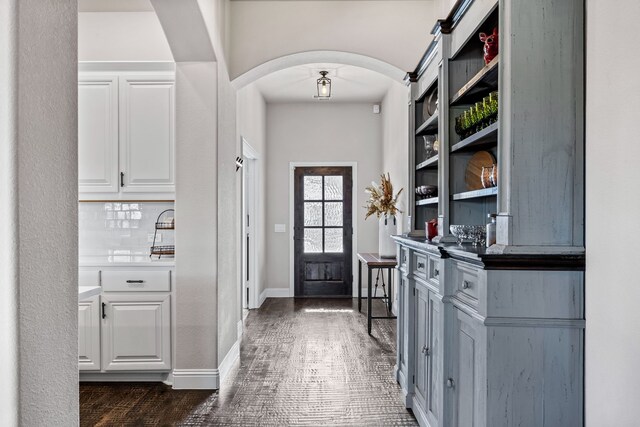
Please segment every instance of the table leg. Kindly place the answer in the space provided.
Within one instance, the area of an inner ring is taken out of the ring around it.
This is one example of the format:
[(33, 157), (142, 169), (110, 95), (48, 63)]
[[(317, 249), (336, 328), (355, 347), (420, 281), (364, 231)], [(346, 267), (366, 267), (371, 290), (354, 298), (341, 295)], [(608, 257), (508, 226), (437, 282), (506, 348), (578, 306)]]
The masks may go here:
[(388, 309), (390, 313), (392, 309), (392, 307), (393, 287), (392, 286), (392, 268), (389, 268), (388, 271)]
[(371, 317), (372, 315), (372, 294), (371, 296), (372, 290), (372, 270), (370, 266), (368, 266), (368, 286), (367, 293), (368, 291), (367, 298), (367, 324), (368, 334), (371, 335), (371, 331), (372, 321)]
[(361, 307), (362, 303), (361, 299), (362, 299), (361, 293), (362, 287), (362, 262), (359, 258), (358, 263), (358, 287), (357, 291), (358, 299), (358, 312), (361, 312)]

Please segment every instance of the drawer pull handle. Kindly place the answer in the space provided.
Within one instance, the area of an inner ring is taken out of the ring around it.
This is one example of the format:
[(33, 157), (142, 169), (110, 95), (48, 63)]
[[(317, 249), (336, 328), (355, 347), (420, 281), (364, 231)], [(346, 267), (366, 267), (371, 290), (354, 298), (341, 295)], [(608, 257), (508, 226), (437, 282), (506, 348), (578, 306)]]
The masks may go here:
[(434, 277), (439, 277), (439, 269), (436, 268), (434, 271)]
[(418, 262), (417, 264), (417, 268), (420, 269), (424, 269), (425, 265), (423, 262)]
[(106, 303), (102, 302), (102, 319), (105, 319), (106, 317), (106, 312), (105, 307), (106, 309)]
[(464, 280), (462, 284), (462, 288), (465, 289), (467, 289), (471, 287), (471, 282), (470, 282), (466, 280)]
[(135, 284), (140, 284), (144, 283), (144, 280), (127, 280), (126, 283)]
[(447, 388), (453, 388), (455, 385), (455, 383), (453, 379), (451, 378), (449, 378), (446, 383)]

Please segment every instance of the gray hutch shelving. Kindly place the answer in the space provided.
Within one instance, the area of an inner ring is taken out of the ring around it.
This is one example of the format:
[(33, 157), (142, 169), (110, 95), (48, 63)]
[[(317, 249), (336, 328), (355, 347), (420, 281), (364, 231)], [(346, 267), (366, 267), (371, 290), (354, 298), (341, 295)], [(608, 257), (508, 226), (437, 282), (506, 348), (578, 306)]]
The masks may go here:
[[(415, 72), (408, 75), (410, 90), (409, 186), (438, 184), (438, 198), (420, 200), (412, 193), (413, 234), (395, 237), (398, 247), (398, 352), (396, 376), (404, 392), (405, 402), (423, 426), (583, 426), (584, 296), (584, 2), (580, 0), (545, 0), (532, 2), (519, 0), (458, 0), (447, 18), (437, 22), (433, 30), (434, 38)], [(464, 139), (455, 133), (455, 116), (493, 90), (499, 93), (498, 121)], [(450, 224), (485, 225), (488, 213), (497, 213), (497, 242), (489, 248), (459, 245), (449, 231)], [(465, 169), (471, 156), (482, 149), (496, 158), (498, 186), (468, 191), (465, 185)], [(498, 26), (500, 35), (499, 55), (485, 66), (478, 32), (490, 32)], [(437, 134), (440, 145), (437, 157), (425, 158), (421, 135), (430, 132)], [(424, 221), (438, 218), (438, 236), (429, 242), (414, 231), (425, 229)], [(438, 113), (427, 116), (423, 112), (435, 89), (438, 95)]]

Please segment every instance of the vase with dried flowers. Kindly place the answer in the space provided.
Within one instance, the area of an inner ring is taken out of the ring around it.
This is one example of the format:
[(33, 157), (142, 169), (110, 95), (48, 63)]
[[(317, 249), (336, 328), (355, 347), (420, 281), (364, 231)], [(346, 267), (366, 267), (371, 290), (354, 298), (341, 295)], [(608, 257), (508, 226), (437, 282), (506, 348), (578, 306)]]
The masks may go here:
[(375, 214), (379, 220), (379, 256), (382, 258), (394, 258), (396, 255), (395, 245), (391, 237), (392, 235), (397, 234), (397, 228), (396, 215), (402, 212), (397, 206), (399, 196), (404, 189), (400, 189), (395, 196), (389, 173), (381, 175), (381, 180), (378, 186), (374, 181), (370, 186), (366, 187), (365, 192), (369, 194), (369, 198), (365, 207), (367, 211), (365, 219)]

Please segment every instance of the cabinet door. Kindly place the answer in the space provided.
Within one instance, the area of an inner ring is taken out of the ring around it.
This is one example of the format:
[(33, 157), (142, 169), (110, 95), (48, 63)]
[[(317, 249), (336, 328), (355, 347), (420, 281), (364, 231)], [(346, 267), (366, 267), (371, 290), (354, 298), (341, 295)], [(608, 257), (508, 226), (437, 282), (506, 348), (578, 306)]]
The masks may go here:
[(170, 352), (170, 295), (154, 293), (127, 294), (105, 293), (103, 297), (106, 315), (102, 322), (103, 330), (103, 370), (108, 371), (151, 370), (167, 370), (171, 368)]
[(442, 374), (441, 324), (442, 304), (436, 294), (430, 291), (428, 301), (427, 326), (427, 349), (426, 354), (427, 358), (426, 362), (427, 366), (427, 397), (425, 410), (429, 421), (432, 426), (436, 426), (440, 417), (443, 381)]
[(78, 303), (78, 358), (79, 370), (84, 371), (99, 371), (101, 367), (100, 360), (100, 323), (99, 319), (100, 313), (100, 296), (96, 296)]
[(122, 192), (175, 192), (175, 168), (174, 164), (175, 136), (175, 121), (174, 78), (173, 74), (159, 73), (150, 75), (124, 75), (120, 77), (120, 100), (119, 104), (120, 128), (120, 144), (121, 188)]
[(110, 193), (118, 193), (118, 78), (114, 76), (96, 75), (81, 75), (79, 79), (78, 94), (78, 168), (79, 192)]
[(483, 426), (482, 417), (482, 395), (484, 372), (482, 364), (484, 353), (480, 331), (482, 327), (479, 320), (474, 320), (471, 316), (458, 309), (455, 309), (454, 348), (454, 362), (453, 367), (454, 371), (453, 386), (454, 394), (453, 417), (455, 426)]
[(399, 278), (398, 298), (397, 343), (397, 366), (399, 373), (398, 380), (406, 391), (407, 388), (407, 382), (408, 346), (409, 339), (408, 334), (409, 311), (407, 305), (409, 284), (406, 278), (400, 272), (397, 277)]
[(426, 407), (428, 388), (428, 367), (427, 363), (428, 355), (428, 306), (429, 302), (428, 297), (428, 291), (423, 286), (416, 283), (415, 290), (415, 322), (414, 331), (415, 353), (414, 378), (414, 392), (418, 403), (424, 411)]

